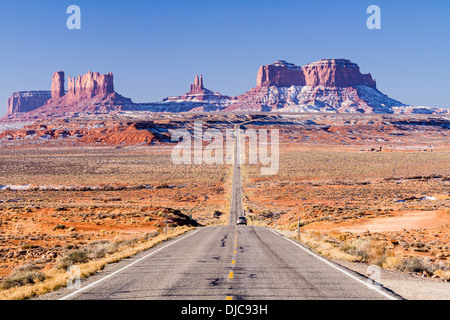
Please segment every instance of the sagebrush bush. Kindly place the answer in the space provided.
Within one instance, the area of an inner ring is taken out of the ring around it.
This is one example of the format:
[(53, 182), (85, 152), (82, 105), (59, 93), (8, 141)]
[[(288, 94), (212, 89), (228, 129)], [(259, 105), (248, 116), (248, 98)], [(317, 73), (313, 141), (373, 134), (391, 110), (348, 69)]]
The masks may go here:
[(83, 249), (75, 249), (77, 250), (73, 250), (66, 253), (59, 259), (58, 263), (58, 267), (64, 270), (66, 270), (72, 265), (76, 264), (85, 263), (89, 261), (89, 259), (87, 251)]
[(349, 243), (345, 243), (341, 245), (341, 250), (351, 255), (357, 256), (358, 257), (363, 261), (368, 261), (369, 257), (368, 253), (365, 249), (365, 241), (363, 240), (358, 239)]
[(402, 261), (401, 268), (402, 270), (412, 272), (418, 272), (429, 271), (426, 269), (428, 269), (426, 265), (424, 264), (420, 258), (414, 257), (409, 259), (405, 259)]
[(40, 272), (38, 267), (32, 264), (27, 264), (17, 268), (6, 278), (3, 281), (0, 285), (0, 289), (7, 289), (15, 287), (23, 286), (25, 285), (34, 283), (38, 281), (44, 281), (45, 277), (44, 273)]
[(359, 257), (362, 261), (371, 263), (380, 266), (383, 264), (386, 258), (386, 252), (384, 244), (382, 242), (371, 239), (358, 239), (349, 243), (345, 242), (340, 247), (343, 251), (349, 254)]

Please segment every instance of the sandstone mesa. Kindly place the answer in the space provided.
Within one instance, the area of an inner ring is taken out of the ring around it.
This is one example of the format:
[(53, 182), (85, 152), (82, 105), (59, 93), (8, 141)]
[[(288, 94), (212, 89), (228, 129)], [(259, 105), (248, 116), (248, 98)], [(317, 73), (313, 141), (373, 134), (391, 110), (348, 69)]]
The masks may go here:
[(67, 76), (67, 92), (65, 88), (65, 75), (63, 71), (53, 72), (50, 91), (17, 91), (9, 98), (6, 119), (38, 119), (66, 114), (99, 112), (103, 113), (135, 110), (157, 112), (206, 112), (213, 111), (236, 112), (262, 111), (283, 112), (368, 113), (449, 113), (449, 109), (408, 106), (381, 93), (377, 88), (376, 82), (370, 73), (362, 74), (358, 65), (346, 59), (322, 59), (303, 66), (298, 66), (280, 59), (272, 64), (260, 66), (256, 79), (256, 86), (242, 95), (231, 97), (205, 88), (203, 75), (196, 75), (189, 91), (180, 96), (165, 97), (161, 102), (143, 103), (135, 103), (117, 93), (114, 88), (114, 78), (112, 73), (102, 74), (90, 71), (86, 74), (75, 77)]

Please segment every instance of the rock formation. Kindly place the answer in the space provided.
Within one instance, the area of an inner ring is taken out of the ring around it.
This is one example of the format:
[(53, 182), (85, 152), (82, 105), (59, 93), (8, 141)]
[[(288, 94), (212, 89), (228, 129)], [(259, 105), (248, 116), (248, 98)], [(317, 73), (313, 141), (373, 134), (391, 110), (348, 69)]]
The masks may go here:
[(183, 103), (188, 102), (204, 104), (207, 108), (201, 108), (199, 109), (200, 105), (192, 106), (192, 108), (197, 108), (197, 110), (204, 110), (213, 111), (213, 109), (219, 109), (231, 103), (230, 102), (236, 99), (210, 90), (205, 88), (203, 82), (203, 75), (195, 75), (194, 83), (190, 85), (190, 91), (181, 96), (166, 97), (163, 101), (165, 103)]
[(257, 76), (257, 81), (256, 88), (273, 86), (284, 87), (288, 87), (292, 85), (305, 85), (305, 77), (302, 68), (294, 65), (283, 60), (278, 60), (278, 61), (270, 65), (261, 66), (258, 71)]
[(194, 82), (190, 87), (190, 91), (186, 94), (196, 94), (204, 92), (205, 89), (203, 85), (203, 77), (201, 74), (200, 79), (197, 74), (194, 81)]
[[(40, 119), (51, 118), (68, 114), (88, 112), (99, 112), (104, 113), (116, 111), (133, 109), (134, 104), (131, 100), (120, 95), (114, 91), (113, 77), (112, 73), (104, 74), (89, 71), (88, 73), (77, 77), (68, 77), (68, 89), (65, 93), (64, 86), (65, 80), (63, 71), (53, 72), (51, 87), (51, 91), (39, 92), (41, 94), (30, 94), (21, 92), (13, 95), (8, 101), (8, 119), (14, 119), (15, 114), (19, 112), (27, 112), (20, 115), (20, 120), (26, 121), (36, 119)], [(16, 120), (19, 119), (16, 115)]]
[(47, 114), (61, 113), (96, 112), (104, 112), (117, 111), (126, 109), (128, 105), (133, 105), (131, 99), (123, 97), (114, 91), (113, 73), (103, 74), (89, 71), (88, 73), (77, 77), (68, 77), (67, 93), (61, 96), (61, 89), (64, 83), (64, 72), (55, 72), (52, 79), (52, 99), (47, 102), (43, 107), (39, 108), (36, 112)]
[(76, 77), (68, 77), (67, 92), (64, 90), (65, 78), (63, 71), (54, 72), (52, 77), (51, 91), (23, 91), (14, 93), (8, 100), (7, 118), (11, 120), (18, 119), (14, 114), (21, 113), (20, 119), (25, 121), (35, 119), (50, 118), (77, 113), (94, 112), (106, 113), (114, 111), (193, 112), (223, 111), (227, 112), (238, 111), (322, 112), (362, 113), (449, 113), (448, 109), (407, 106), (396, 100), (390, 98), (377, 90), (375, 81), (370, 74), (362, 74), (358, 65), (346, 59), (324, 59), (302, 66), (297, 66), (280, 59), (272, 64), (259, 67), (257, 75), (256, 86), (246, 93), (237, 97), (226, 96), (205, 88), (202, 75), (196, 75), (189, 91), (183, 95), (168, 97), (159, 102), (149, 103), (135, 103), (114, 91), (113, 73), (103, 74), (90, 71), (86, 74)]
[(370, 74), (361, 74), (358, 65), (346, 59), (322, 59), (322, 60), (308, 64), (302, 67), (296, 66), (283, 60), (280, 60), (271, 65), (261, 66), (257, 75), (257, 87), (270, 86), (285, 87), (289, 87), (293, 85), (298, 86), (308, 86), (315, 87), (319, 86), (330, 87), (354, 87), (360, 85), (364, 85), (376, 89), (376, 82), (372, 78)]
[(346, 112), (369, 113), (394, 113), (392, 107), (404, 105), (400, 102), (388, 97), (377, 90), (375, 81), (370, 74), (362, 74), (357, 64), (345, 59), (324, 59), (300, 67), (280, 59), (273, 64), (260, 67), (257, 74), (256, 87), (238, 97), (236, 102), (225, 109), (225, 111), (242, 111), (246, 110), (261, 111), (315, 112)]
[(64, 73), (63, 71), (53, 72), (51, 87), (51, 98), (53, 99), (57, 99), (62, 97), (65, 93), (65, 88), (64, 81), (65, 83), (64, 77)]
[(69, 75), (68, 80), (68, 85), (67, 100), (70, 102), (74, 102), (85, 99), (89, 99), (95, 96), (100, 95), (104, 95), (113, 94), (114, 92), (113, 76), (112, 73), (104, 74), (100, 74), (97, 72), (93, 72), (89, 71), (88, 73), (81, 76), (71, 78)]
[(44, 105), (51, 97), (51, 91), (20, 91), (15, 93), (8, 99), (7, 104), (7, 115), (12, 115), (18, 113), (28, 112), (36, 109)]

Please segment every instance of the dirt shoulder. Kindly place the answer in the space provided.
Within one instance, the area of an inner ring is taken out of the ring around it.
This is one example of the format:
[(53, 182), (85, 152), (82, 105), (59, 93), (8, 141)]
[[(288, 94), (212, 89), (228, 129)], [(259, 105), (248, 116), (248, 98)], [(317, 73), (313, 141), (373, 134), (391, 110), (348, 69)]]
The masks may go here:
[[(424, 278), (411, 274), (400, 271), (385, 269), (380, 269), (379, 282), (385, 287), (391, 290), (403, 298), (409, 300), (450, 300), (450, 283), (440, 279)], [(339, 260), (333, 260), (333, 262), (360, 274), (369, 277), (368, 270), (370, 273), (369, 264), (358, 262), (351, 262)]]
[[(342, 267), (378, 282), (384, 287), (404, 299), (409, 300), (450, 300), (450, 282), (439, 278), (421, 277), (413, 273), (404, 272), (399, 270), (395, 270), (380, 268), (365, 262), (352, 262), (339, 259), (329, 259), (329, 260)], [(291, 239), (296, 233), (292, 231), (276, 229), (277, 232)], [(307, 244), (305, 247), (309, 247)], [(301, 241), (300, 243), (304, 245)]]

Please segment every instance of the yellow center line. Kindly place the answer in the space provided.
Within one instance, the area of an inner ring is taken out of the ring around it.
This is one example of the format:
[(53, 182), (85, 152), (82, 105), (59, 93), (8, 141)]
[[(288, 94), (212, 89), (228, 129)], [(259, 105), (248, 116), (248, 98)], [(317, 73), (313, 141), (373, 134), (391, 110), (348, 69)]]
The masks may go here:
[(226, 300), (232, 300), (232, 296), (228, 296), (227, 295)]
[(235, 264), (236, 262), (236, 260), (232, 260), (232, 262), (230, 263)]
[(229, 279), (232, 279), (233, 277), (233, 271), (230, 271), (229, 275)]

